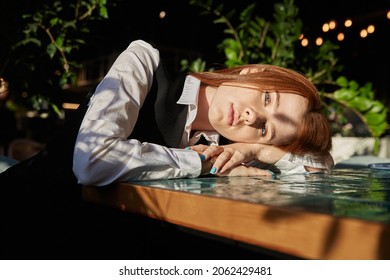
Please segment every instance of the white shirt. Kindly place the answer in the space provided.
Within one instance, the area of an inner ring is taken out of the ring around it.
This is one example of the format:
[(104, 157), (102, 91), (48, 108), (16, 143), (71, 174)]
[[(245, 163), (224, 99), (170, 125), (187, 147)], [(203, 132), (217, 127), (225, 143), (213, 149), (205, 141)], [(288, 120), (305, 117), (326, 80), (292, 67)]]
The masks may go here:
[[(184, 85), (183, 92), (177, 103), (188, 105), (188, 114), (184, 133), (181, 142), (181, 147), (171, 148), (152, 143), (142, 143), (136, 139), (127, 139), (134, 129), (138, 116), (139, 111), (151, 87), (154, 73), (160, 61), (159, 52), (149, 44), (140, 40), (131, 43), (125, 51), (120, 54), (104, 78), (97, 87), (80, 127), (75, 146), (73, 162), (73, 170), (80, 184), (100, 186), (116, 182), (181, 178), (194, 178), (200, 175), (202, 166), (201, 161), (197, 153), (183, 148), (195, 143), (202, 133), (213, 144), (218, 145), (219, 137), (218, 133), (203, 132), (195, 133), (193, 137), (189, 139), (192, 124), (197, 112), (197, 101), (200, 82), (189, 75)], [(315, 162), (307, 157), (293, 157), (289, 153), (274, 165), (284, 174), (306, 172), (304, 165), (316, 167), (324, 167), (321, 163)]]

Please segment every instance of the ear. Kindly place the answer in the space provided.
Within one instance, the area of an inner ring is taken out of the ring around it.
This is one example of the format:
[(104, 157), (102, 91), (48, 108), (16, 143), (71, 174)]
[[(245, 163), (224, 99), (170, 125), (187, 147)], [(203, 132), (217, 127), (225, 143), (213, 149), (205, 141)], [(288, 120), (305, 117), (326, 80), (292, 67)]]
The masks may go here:
[(245, 75), (247, 74), (260, 72), (261, 71), (257, 68), (251, 67), (247, 67), (249, 68), (245, 68), (240, 71), (239, 75)]

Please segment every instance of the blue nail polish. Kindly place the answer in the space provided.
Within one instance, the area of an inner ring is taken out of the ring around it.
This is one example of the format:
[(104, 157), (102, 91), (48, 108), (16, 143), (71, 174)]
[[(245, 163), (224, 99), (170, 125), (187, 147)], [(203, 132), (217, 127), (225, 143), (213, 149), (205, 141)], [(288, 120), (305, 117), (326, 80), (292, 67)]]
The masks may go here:
[(199, 156), (202, 162), (203, 161), (205, 160), (205, 156), (202, 154), (199, 155)]
[(216, 167), (214, 167), (210, 170), (210, 174), (215, 174), (217, 170)]
[(185, 147), (185, 150), (190, 150), (192, 148), (188, 146), (189, 147)]

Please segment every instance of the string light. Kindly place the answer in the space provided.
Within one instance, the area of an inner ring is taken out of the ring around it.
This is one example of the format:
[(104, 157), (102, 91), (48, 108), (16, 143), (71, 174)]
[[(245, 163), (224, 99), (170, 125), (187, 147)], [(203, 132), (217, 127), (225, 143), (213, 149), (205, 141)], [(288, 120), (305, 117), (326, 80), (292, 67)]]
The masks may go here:
[(343, 41), (345, 37), (344, 33), (340, 32), (339, 34), (338, 32), (337, 39), (339, 41)]
[(323, 24), (322, 28), (323, 32), (328, 32), (330, 28), (328, 23), (324, 23), (326, 24)]
[[(309, 42), (314, 43), (318, 46), (322, 45), (325, 38), (319, 37), (312, 41), (308, 38), (303, 35), (305, 34), (300, 34), (298, 38), (301, 42), (301, 46), (305, 47), (309, 45)], [(327, 22), (323, 23), (322, 27), (322, 31), (325, 33), (335, 30), (335, 32), (338, 28), (337, 21), (332, 19)], [(359, 34), (360, 38), (365, 38), (374, 33), (376, 29), (376, 25), (369, 23), (366, 28), (361, 29)], [(343, 22), (342, 27), (349, 28), (353, 25), (356, 25), (356, 20), (359, 23), (359, 18), (353, 20), (352, 18), (345, 18)], [(339, 42), (344, 41), (347, 35), (348, 35), (348, 38), (351, 38), (346, 32), (345, 30), (338, 30), (336, 37)], [(378, 13), (374, 14), (364, 15), (360, 20), (364, 19), (368, 17), (377, 16)], [(386, 14), (387, 19), (390, 19), (390, 9)], [(353, 33), (353, 30), (349, 31)]]
[(349, 27), (351, 27), (353, 22), (352, 21), (351, 19), (346, 19), (344, 23), (344, 26), (348, 28)]
[(166, 14), (166, 11), (160, 11), (159, 16), (160, 20), (161, 19), (165, 18)]
[(320, 37), (318, 37), (315, 42), (317, 46), (318, 46), (322, 45), (323, 41), (324, 40)]
[(329, 29), (332, 30), (336, 28), (337, 24), (335, 20), (331, 20), (329, 23)]
[(309, 42), (307, 38), (303, 38), (301, 41), (301, 45), (304, 47), (308, 46)]

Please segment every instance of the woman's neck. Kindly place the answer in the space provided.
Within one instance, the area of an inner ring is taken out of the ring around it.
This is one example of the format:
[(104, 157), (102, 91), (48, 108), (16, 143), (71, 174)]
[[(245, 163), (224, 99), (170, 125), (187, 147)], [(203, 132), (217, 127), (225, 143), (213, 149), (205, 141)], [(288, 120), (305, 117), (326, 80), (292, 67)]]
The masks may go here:
[(202, 84), (201, 85), (199, 90), (198, 101), (198, 109), (196, 117), (193, 123), (192, 124), (192, 130), (215, 130), (210, 123), (209, 120), (208, 116), (209, 106), (212, 99), (216, 90), (216, 87), (206, 86)]

